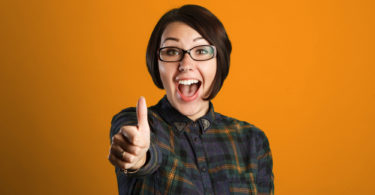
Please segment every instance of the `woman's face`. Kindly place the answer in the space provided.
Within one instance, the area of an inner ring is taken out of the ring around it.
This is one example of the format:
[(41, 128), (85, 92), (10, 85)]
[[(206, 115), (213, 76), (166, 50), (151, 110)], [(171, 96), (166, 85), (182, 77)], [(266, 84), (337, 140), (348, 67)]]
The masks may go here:
[[(205, 115), (209, 107), (209, 102), (202, 98), (207, 97), (215, 76), (217, 65), (216, 57), (206, 61), (196, 61), (191, 58), (186, 52), (183, 58), (180, 62), (164, 62), (159, 60), (159, 70), (161, 79), (169, 101), (176, 110), (193, 120), (195, 120), (204, 115)], [(187, 50), (200, 45), (209, 45), (209, 42), (204, 39), (199, 33), (189, 26), (181, 22), (173, 22), (167, 26), (162, 35), (160, 48), (165, 47), (176, 47)]]

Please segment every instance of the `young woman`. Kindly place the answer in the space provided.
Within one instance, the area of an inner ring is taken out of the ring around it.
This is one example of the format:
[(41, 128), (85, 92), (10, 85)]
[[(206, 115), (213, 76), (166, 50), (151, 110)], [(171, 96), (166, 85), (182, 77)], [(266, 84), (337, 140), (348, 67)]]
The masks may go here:
[(127, 108), (113, 117), (110, 135), (112, 140), (109, 158), (110, 162), (116, 167), (116, 173), (118, 181), (119, 194), (273, 194), (273, 185), (272, 158), (267, 137), (263, 132), (249, 123), (228, 117), (215, 112), (210, 100), (214, 98), (220, 90), (229, 70), (231, 44), (222, 23), (207, 9), (196, 5), (187, 5), (167, 12), (158, 22), (149, 40), (146, 57), (148, 69), (156, 86), (166, 91), (166, 96), (162, 98), (157, 105), (147, 108), (144, 97), (140, 98), (136, 108)]

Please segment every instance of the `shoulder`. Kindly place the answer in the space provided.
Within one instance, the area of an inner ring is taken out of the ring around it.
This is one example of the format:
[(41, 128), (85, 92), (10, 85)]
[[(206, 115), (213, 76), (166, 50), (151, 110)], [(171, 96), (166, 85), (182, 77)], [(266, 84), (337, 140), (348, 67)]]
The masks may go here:
[[(111, 120), (112, 125), (119, 122), (124, 123), (123, 125), (137, 125), (137, 118), (136, 107), (130, 107), (122, 110), (118, 113), (113, 116), (112, 121)], [(153, 107), (148, 107), (148, 119), (152, 118), (159, 117), (156, 111), (155, 106), (151, 106)]]
[(117, 121), (125, 119), (131, 120), (132, 118), (134, 121), (134, 117), (135, 117), (135, 121), (137, 120), (136, 115), (136, 108), (134, 107), (128, 107), (130, 108), (126, 108), (122, 110), (118, 113), (113, 116), (111, 124), (115, 123)]
[[(129, 125), (134, 126), (138, 124), (136, 109), (136, 107), (129, 107), (122, 110), (118, 113), (113, 116), (111, 122), (111, 137), (118, 132), (121, 127), (125, 125)], [(156, 110), (154, 106), (148, 108), (148, 118), (150, 125), (152, 125), (154, 121), (160, 119), (160, 117), (157, 113), (157, 108)]]
[(215, 119), (214, 123), (219, 124), (226, 127), (233, 128), (239, 130), (244, 130), (254, 132), (252, 133), (264, 134), (262, 130), (254, 125), (246, 121), (241, 120), (218, 113), (215, 113)]
[(214, 124), (216, 125), (216, 128), (226, 128), (237, 133), (241, 134), (242, 137), (246, 137), (249, 141), (253, 141), (258, 144), (264, 143), (267, 142), (268, 144), (268, 139), (264, 131), (259, 128), (251, 123), (231, 117), (220, 114), (215, 112), (215, 120)]
[(113, 116), (111, 122), (110, 137), (111, 137), (117, 133), (122, 126), (127, 125), (137, 125), (136, 107), (130, 107), (122, 110), (118, 113)]

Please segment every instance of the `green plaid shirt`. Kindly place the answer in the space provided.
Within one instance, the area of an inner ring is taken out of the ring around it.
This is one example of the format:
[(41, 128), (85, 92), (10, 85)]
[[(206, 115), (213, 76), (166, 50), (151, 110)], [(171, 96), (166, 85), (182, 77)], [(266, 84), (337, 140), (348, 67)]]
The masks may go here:
[[(151, 142), (147, 162), (137, 173), (125, 175), (120, 169), (116, 167), (116, 173), (118, 181), (119, 194), (207, 194), (273, 194), (274, 189), (272, 168), (273, 164), (268, 139), (262, 131), (248, 123), (225, 116), (215, 112), (211, 103), (208, 113), (194, 122), (181, 114), (171, 106), (165, 96), (157, 105), (148, 108), (148, 118), (151, 129)], [(137, 121), (135, 108), (129, 108), (122, 111), (113, 117), (112, 122), (110, 137), (117, 133), (122, 125), (136, 125)]]

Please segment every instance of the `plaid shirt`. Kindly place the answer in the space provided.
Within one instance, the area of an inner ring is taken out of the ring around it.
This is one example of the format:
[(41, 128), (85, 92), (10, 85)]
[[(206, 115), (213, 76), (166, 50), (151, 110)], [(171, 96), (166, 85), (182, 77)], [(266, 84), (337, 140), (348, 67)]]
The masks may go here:
[[(171, 106), (165, 96), (157, 105), (148, 108), (148, 119), (151, 131), (151, 141), (146, 164), (136, 173), (126, 175), (116, 166), (116, 173), (118, 182), (119, 194), (228, 194), (273, 194), (274, 189), (272, 168), (273, 164), (268, 139), (262, 131), (248, 123), (224, 116), (215, 112), (211, 103), (208, 113), (194, 122), (182, 114)], [(122, 125), (136, 125), (137, 121), (135, 108), (129, 108), (122, 111), (113, 117), (110, 135), (111, 137), (118, 132)]]

